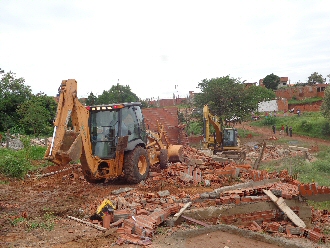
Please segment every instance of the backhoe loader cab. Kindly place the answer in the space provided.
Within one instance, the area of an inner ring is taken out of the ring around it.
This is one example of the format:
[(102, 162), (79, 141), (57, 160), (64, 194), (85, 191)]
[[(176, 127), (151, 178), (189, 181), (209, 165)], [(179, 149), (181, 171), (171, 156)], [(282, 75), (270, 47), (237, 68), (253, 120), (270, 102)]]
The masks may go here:
[(118, 145), (119, 137), (128, 136), (127, 146), (124, 151), (133, 150), (137, 144), (145, 146), (147, 142), (146, 131), (140, 105), (140, 103), (124, 103), (120, 104), (104, 105), (90, 106), (86, 108), (89, 110), (89, 127), (91, 135), (90, 140), (92, 148), (92, 154), (102, 159), (113, 159), (116, 155), (116, 150)]

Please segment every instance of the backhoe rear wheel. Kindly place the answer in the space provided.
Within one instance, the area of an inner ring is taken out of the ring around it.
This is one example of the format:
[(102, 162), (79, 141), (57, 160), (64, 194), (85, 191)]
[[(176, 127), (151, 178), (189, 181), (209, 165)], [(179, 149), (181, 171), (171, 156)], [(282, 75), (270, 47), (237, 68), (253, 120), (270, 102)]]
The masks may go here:
[(124, 173), (126, 181), (129, 183), (135, 184), (141, 182), (141, 181), (146, 179), (149, 173), (150, 165), (149, 157), (148, 156), (147, 151), (143, 147), (137, 146), (134, 150), (130, 151), (125, 154), (124, 169)]

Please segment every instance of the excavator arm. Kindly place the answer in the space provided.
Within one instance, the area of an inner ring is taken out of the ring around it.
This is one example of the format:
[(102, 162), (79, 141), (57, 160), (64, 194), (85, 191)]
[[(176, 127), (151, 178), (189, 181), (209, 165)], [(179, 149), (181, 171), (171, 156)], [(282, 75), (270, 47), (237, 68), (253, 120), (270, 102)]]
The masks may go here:
[[(204, 105), (203, 110), (203, 119), (204, 129), (203, 127), (204, 133), (204, 137), (203, 144), (204, 148), (208, 148), (209, 144), (214, 144), (215, 147), (217, 144), (221, 146), (223, 137), (222, 132), (222, 125), (220, 120), (219, 117), (215, 116), (210, 113), (208, 105)], [(215, 136), (211, 135), (210, 130), (210, 123), (214, 128), (215, 132)]]

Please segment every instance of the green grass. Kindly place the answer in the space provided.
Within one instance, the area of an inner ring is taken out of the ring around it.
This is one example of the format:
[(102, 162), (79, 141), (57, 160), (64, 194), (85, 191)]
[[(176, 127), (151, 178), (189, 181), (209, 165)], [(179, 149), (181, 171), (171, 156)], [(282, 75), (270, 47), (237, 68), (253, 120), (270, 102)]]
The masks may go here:
[(29, 171), (33, 168), (32, 167), (29, 160), (27, 160), (24, 152), (19, 151), (15, 152), (16, 151), (11, 151), (11, 153), (6, 153), (6, 155), (2, 155), (0, 151), (0, 172), (8, 176), (19, 178), (23, 178), (27, 173)]
[(270, 172), (277, 171), (288, 170), (290, 175), (297, 175), (300, 182), (305, 183), (317, 182), (321, 186), (330, 186), (330, 153), (328, 148), (327, 150), (321, 151), (316, 156), (316, 161), (312, 162), (308, 162), (302, 157), (289, 157), (278, 160), (274, 160), (266, 162), (262, 162), (260, 165), (260, 170), (265, 170)]
[(308, 205), (312, 206), (316, 209), (321, 210), (326, 210), (330, 211), (330, 201), (317, 202), (313, 201), (308, 201)]
[(288, 104), (307, 104), (314, 103), (320, 101), (324, 100), (323, 99), (322, 97), (315, 97), (311, 98), (308, 98), (301, 100), (292, 99), (288, 101)]
[(254, 136), (252, 137), (259, 136), (260, 136), (260, 134), (249, 130), (242, 129), (238, 129), (238, 133), (241, 138), (246, 138), (250, 135)]
[(330, 122), (322, 116), (320, 112), (304, 112), (301, 116), (295, 115), (279, 117), (280, 116), (274, 117), (267, 117), (269, 118), (263, 117), (257, 121), (250, 122), (250, 125), (254, 126), (265, 127), (269, 127), (271, 130), (271, 125), (275, 125), (278, 132), (282, 125), (287, 125), (292, 127), (293, 131), (293, 138), (295, 134), (317, 138), (325, 139), (326, 140), (330, 140)]
[(26, 219), (22, 217), (17, 217), (19, 218), (16, 218), (11, 221), (11, 225), (14, 226), (20, 225), (18, 224), (26, 221)]
[(40, 229), (42, 229), (50, 231), (54, 229), (55, 225), (55, 217), (53, 213), (51, 212), (46, 212), (42, 217), (28, 222), (28, 226), (27, 224), (29, 230)]
[[(32, 165), (34, 160), (42, 160), (46, 149), (45, 147), (33, 146), (30, 145), (30, 138), (23, 138), (22, 141), (24, 145), (24, 149), (17, 151), (10, 149), (0, 148), (0, 173), (1, 173), (7, 176), (18, 178), (23, 178), (30, 171), (36, 169), (36, 167)], [(47, 164), (46, 161), (40, 165)]]

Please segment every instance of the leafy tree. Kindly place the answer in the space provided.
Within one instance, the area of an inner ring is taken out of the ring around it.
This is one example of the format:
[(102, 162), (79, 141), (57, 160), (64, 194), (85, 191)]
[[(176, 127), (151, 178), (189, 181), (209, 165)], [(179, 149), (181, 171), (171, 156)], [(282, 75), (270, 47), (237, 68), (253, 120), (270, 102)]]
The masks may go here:
[(30, 87), (24, 84), (25, 81), (24, 78), (16, 78), (14, 72), (9, 72), (2, 75), (0, 82), (0, 131), (4, 131), (8, 129), (13, 127), (19, 123), (19, 116), (16, 111), (19, 106), (26, 101), (30, 99), (32, 95)]
[(322, 78), (324, 77), (320, 74), (316, 72), (312, 73), (308, 78), (308, 83), (309, 85), (313, 85), (318, 83), (321, 84), (325, 82), (325, 78)]
[(26, 134), (31, 134), (38, 135), (42, 134), (46, 135), (50, 135), (52, 131), (53, 123), (55, 116), (56, 112), (57, 104), (53, 97), (48, 96), (43, 93), (38, 93), (23, 103), (19, 106), (17, 112), (20, 118), (20, 124), (23, 128)]
[(328, 87), (325, 89), (323, 101), (321, 107), (321, 111), (324, 117), (326, 118), (330, 118), (330, 87)]
[(275, 99), (276, 96), (273, 90), (258, 86), (252, 86), (247, 88), (245, 93), (246, 93), (247, 96), (246, 101), (250, 102), (251, 105), (255, 107), (252, 107), (253, 110), (257, 109), (258, 103), (260, 102), (267, 101)]
[(280, 82), (280, 77), (276, 75), (274, 75), (273, 73), (268, 75), (264, 78), (263, 83), (267, 89), (269, 89), (276, 90)]
[(94, 92), (90, 92), (90, 93), (87, 98), (86, 103), (87, 106), (91, 106), (96, 104), (97, 100), (97, 97), (92, 93)]
[(104, 90), (102, 94), (98, 96), (97, 100), (97, 104), (105, 104), (116, 103), (131, 102), (135, 102), (139, 100), (139, 99), (135, 93), (133, 93), (128, 85), (124, 86), (119, 84), (115, 85), (113, 85), (110, 90)]
[(203, 91), (195, 96), (195, 102), (197, 107), (201, 108), (207, 103), (213, 114), (223, 118), (230, 117), (234, 115), (242, 117), (247, 116), (250, 112), (255, 106), (255, 104), (249, 101), (250, 97), (245, 89), (245, 85), (241, 83), (238, 79), (232, 78), (229, 75), (224, 77), (209, 79), (211, 80), (205, 79), (197, 85)]

